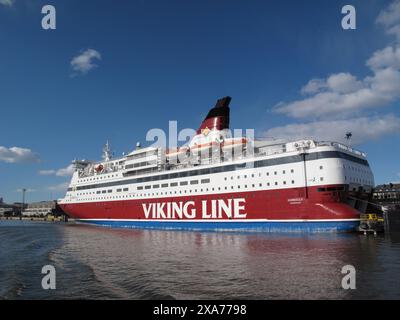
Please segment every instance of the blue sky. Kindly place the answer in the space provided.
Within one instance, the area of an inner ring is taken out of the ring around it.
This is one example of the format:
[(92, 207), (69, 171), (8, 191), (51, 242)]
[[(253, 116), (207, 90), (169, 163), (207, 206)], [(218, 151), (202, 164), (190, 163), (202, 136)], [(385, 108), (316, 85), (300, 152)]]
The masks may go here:
[[(74, 158), (100, 159), (102, 145), (109, 139), (117, 155), (132, 150), (138, 140), (144, 143), (147, 130), (154, 128), (168, 129), (168, 120), (178, 120), (178, 128), (196, 128), (217, 98), (232, 95), (231, 126), (235, 128), (254, 128), (257, 136), (291, 137), (301, 135), (327, 139), (342, 140), (346, 131), (353, 131), (355, 147), (367, 152), (377, 183), (400, 180), (399, 149), (400, 51), (399, 46), (400, 5), (398, 1), (367, 0), (337, 1), (264, 1), (220, 0), (116, 1), (94, 0), (80, 1), (0, 0), (0, 196), (7, 202), (20, 201), (20, 187), (28, 188), (27, 201), (34, 201), (62, 197), (66, 183), (69, 179), (67, 167)], [(341, 6), (351, 3), (357, 9), (357, 30), (343, 30), (341, 26)], [(57, 16), (57, 30), (41, 29), (41, 8), (46, 4), (55, 5)]]

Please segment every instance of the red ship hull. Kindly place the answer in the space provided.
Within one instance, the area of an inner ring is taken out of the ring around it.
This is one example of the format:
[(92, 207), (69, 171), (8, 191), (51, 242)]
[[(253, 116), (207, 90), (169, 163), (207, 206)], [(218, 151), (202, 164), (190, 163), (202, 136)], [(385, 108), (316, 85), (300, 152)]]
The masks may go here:
[[(292, 188), (275, 190), (240, 192), (219, 194), (188, 196), (177, 195), (169, 197), (113, 201), (78, 203), (62, 204), (61, 206), (68, 215), (83, 222), (110, 226), (140, 228), (203, 229), (212, 230), (229, 230), (234, 229), (262, 231), (353, 231), (359, 223), (359, 212), (345, 203), (346, 193), (344, 186), (333, 185), (308, 188)], [(171, 209), (171, 204), (175, 204), (175, 210)]]

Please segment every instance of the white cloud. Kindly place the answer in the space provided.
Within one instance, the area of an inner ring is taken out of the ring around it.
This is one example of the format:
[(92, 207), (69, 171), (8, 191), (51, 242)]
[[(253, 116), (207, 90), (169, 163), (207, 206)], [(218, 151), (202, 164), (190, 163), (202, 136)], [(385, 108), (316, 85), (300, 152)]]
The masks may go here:
[(387, 34), (392, 35), (396, 37), (399, 42), (400, 40), (400, 0), (395, 0), (397, 1), (392, 2), (389, 6), (380, 12), (376, 20), (376, 23), (383, 25)]
[(63, 168), (56, 170), (52, 169), (48, 170), (40, 170), (39, 173), (41, 175), (54, 175), (62, 177), (67, 177), (72, 176), (75, 170), (73, 164), (71, 164), (65, 168)]
[(357, 78), (349, 73), (337, 73), (339, 74), (334, 74), (327, 78), (327, 87), (334, 92), (341, 93), (349, 93), (354, 92), (361, 89), (363, 86), (361, 82), (357, 80)]
[(75, 170), (73, 164), (70, 164), (68, 167), (57, 170), (56, 175), (59, 176), (65, 177), (72, 176)]
[(3, 146), (0, 146), (0, 161), (3, 161), (9, 163), (35, 163), (40, 162), (39, 156), (31, 150), (26, 148), (15, 147), (7, 148)]
[(274, 108), (276, 112), (284, 114), (296, 118), (318, 118), (329, 117), (344, 118), (355, 112), (361, 112), (367, 109), (381, 107), (386, 105), (400, 98), (400, 47), (389, 47), (375, 52), (366, 64), (372, 69), (373, 75), (360, 80), (349, 73), (339, 73), (330, 75), (327, 79), (312, 79), (300, 90), (304, 94), (312, 94), (305, 98), (288, 103), (280, 103)]
[(301, 93), (304, 94), (313, 94), (319, 92), (321, 89), (326, 88), (326, 83), (324, 79), (312, 79), (301, 89)]
[(363, 86), (361, 82), (357, 80), (354, 76), (349, 73), (337, 73), (339, 74), (334, 74), (330, 76), (326, 79), (313, 79), (308, 82), (301, 90), (301, 94), (316, 94), (320, 92), (324, 92), (329, 91), (339, 93), (347, 93), (355, 91), (361, 89)]
[(69, 182), (65, 182), (60, 184), (49, 186), (47, 189), (51, 191), (63, 192), (67, 190), (69, 186)]
[(367, 60), (366, 64), (373, 70), (377, 70), (390, 67), (397, 69), (399, 69), (400, 67), (400, 47), (395, 47), (389, 46), (381, 50), (375, 51), (371, 58)]
[(400, 23), (400, 1), (398, 0), (397, 0), (392, 2), (389, 6), (380, 12), (376, 20), (376, 23), (381, 24), (385, 27), (387, 28), (397, 24)]
[[(400, 45), (394, 44), (383, 49), (375, 51), (372, 55), (366, 62), (367, 67), (371, 70), (371, 75), (360, 79), (349, 73), (344, 72), (330, 75), (325, 79), (318, 78), (312, 79), (301, 89), (301, 94), (306, 96), (301, 99), (286, 103), (282, 102), (278, 103), (273, 109), (277, 112), (295, 118), (305, 118), (322, 120), (326, 118), (348, 118), (357, 114), (362, 115), (364, 111), (374, 108), (380, 108), (400, 99)], [(397, 36), (400, 42), (400, 0), (396, 0), (380, 12), (376, 20), (376, 23), (383, 25), (387, 33)]]
[(72, 67), (73, 70), (82, 74), (86, 74), (91, 70), (97, 67), (97, 65), (93, 62), (96, 60), (100, 60), (102, 59), (101, 54), (97, 51), (93, 49), (87, 49), (87, 50), (83, 52), (79, 55), (73, 58), (70, 63)]
[(56, 173), (56, 170), (40, 170), (39, 173), (41, 175), (52, 175)]
[(0, 0), (0, 4), (6, 6), (12, 6), (14, 4), (15, 0)]
[(400, 118), (393, 115), (387, 115), (383, 117), (365, 117), (354, 119), (327, 121), (317, 121), (309, 123), (291, 124), (284, 126), (272, 128), (268, 130), (264, 133), (264, 136), (268, 137), (294, 139), (307, 137), (308, 138), (316, 138), (320, 140), (338, 141), (345, 142), (345, 135), (347, 131), (353, 132), (352, 143), (357, 144), (377, 139), (386, 135), (400, 132)]

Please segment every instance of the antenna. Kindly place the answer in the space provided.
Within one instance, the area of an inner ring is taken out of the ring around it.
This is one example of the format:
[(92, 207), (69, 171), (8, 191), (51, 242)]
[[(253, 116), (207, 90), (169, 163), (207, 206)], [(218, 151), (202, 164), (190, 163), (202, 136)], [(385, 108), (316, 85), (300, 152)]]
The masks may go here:
[(348, 142), (348, 147), (351, 147), (351, 145), (352, 131), (351, 133), (350, 131), (346, 133), (345, 138)]
[(25, 194), (27, 190), (26, 188), (22, 188), (22, 200), (21, 211), (21, 215), (22, 217), (25, 205)]
[(105, 146), (103, 148), (103, 155), (102, 157), (104, 161), (108, 161), (112, 159), (113, 154), (110, 147), (109, 141), (107, 139)]

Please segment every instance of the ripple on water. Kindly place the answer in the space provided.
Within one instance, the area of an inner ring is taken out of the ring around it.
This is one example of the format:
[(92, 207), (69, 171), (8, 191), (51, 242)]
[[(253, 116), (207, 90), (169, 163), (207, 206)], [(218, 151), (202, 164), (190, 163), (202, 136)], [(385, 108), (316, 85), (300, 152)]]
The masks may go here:
[[(4, 225), (0, 224), (1, 267), (0, 274), (0, 298), (12, 299), (162, 299), (311, 299), (400, 298), (398, 275), (400, 271), (400, 237), (367, 237), (356, 235), (304, 235), (228, 233), (111, 229), (81, 225), (43, 224), (14, 224)], [(41, 266), (52, 263), (57, 269), (57, 291), (46, 291), (41, 289)], [(353, 292), (341, 290), (341, 268), (347, 264), (355, 265), (357, 272), (357, 290)]]

